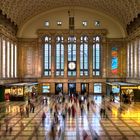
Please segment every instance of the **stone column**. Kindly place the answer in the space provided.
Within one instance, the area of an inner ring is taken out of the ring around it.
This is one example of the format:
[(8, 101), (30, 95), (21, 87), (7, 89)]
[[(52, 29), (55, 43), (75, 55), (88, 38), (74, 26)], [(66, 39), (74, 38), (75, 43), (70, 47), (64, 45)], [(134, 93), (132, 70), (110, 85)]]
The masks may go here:
[(63, 84), (63, 91), (64, 93), (68, 93), (68, 83), (66, 82), (64, 83)]
[(127, 64), (127, 46), (126, 42), (123, 42), (122, 53), (122, 60), (123, 58), (122, 65), (122, 73), (123, 79), (124, 81), (127, 76), (126, 73), (128, 67)]
[(55, 37), (56, 36), (52, 35), (51, 49), (51, 78), (54, 78), (55, 76), (55, 65), (56, 63), (55, 64), (56, 60), (56, 54), (55, 56), (56, 52), (56, 42)]
[(80, 93), (81, 91), (81, 84), (82, 83), (78, 82), (76, 84), (76, 92)]
[(89, 84), (89, 94), (92, 94), (93, 92), (93, 83), (91, 81)]
[(102, 83), (102, 95), (106, 95), (106, 83)]
[(42, 64), (43, 64), (43, 54), (42, 56), (43, 52), (43, 45), (44, 45), (41, 39), (41, 37), (39, 37), (38, 42), (38, 68), (37, 75), (38, 77), (42, 77), (43, 74), (44, 76), (44, 72)]
[(68, 63), (68, 43), (67, 39), (68, 41), (68, 36), (65, 35), (64, 38), (64, 78), (67, 78), (68, 76), (67, 77), (68, 73), (68, 65), (67, 67)]
[(107, 47), (106, 38), (104, 37), (102, 38), (101, 49), (101, 54), (100, 52), (101, 56), (101, 76), (104, 78), (106, 78), (107, 74), (107, 70), (109, 70), (107, 66), (108, 66), (107, 61), (108, 63), (109, 56), (108, 58)]
[(54, 94), (55, 92), (55, 83), (53, 82), (50, 83), (51, 87), (51, 94)]
[(80, 35), (77, 35), (76, 38), (77, 39), (76, 42), (77, 46), (76, 47), (76, 62), (77, 60), (76, 68), (76, 72), (77, 78), (80, 78)]
[(92, 36), (89, 36), (89, 44), (88, 42), (89, 54), (88, 52), (89, 56), (88, 58), (89, 60), (89, 77), (92, 78), (93, 76), (93, 56), (92, 58), (93, 54), (92, 55), (93, 51), (93, 43)]

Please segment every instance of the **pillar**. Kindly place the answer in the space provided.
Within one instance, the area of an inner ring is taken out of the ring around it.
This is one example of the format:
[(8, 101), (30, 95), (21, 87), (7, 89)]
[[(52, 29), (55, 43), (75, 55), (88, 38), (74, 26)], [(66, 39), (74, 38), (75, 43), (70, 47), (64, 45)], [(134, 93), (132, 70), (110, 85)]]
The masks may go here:
[(55, 53), (56, 55), (56, 43), (55, 38), (56, 38), (53, 34), (52, 36), (51, 49), (51, 78), (54, 78), (55, 76), (55, 66), (56, 62), (55, 64), (56, 60), (55, 62), (56, 58), (55, 55), (56, 57)]
[(68, 36), (65, 35), (64, 38), (64, 78), (67, 78), (68, 72), (68, 43), (67, 39), (68, 41)]

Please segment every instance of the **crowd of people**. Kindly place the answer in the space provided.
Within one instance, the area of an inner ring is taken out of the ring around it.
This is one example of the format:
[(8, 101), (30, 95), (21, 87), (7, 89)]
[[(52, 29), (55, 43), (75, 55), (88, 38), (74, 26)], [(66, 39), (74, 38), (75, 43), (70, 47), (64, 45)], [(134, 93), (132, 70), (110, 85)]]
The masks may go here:
[[(48, 108), (47, 110), (42, 110), (42, 114), (41, 116), (42, 122), (42, 126), (45, 127), (46, 125), (46, 121), (48, 116), (47, 113), (54, 117), (53, 118), (51, 121), (50, 133), (49, 134), (51, 140), (61, 139), (64, 129), (61, 125), (61, 123), (63, 123), (65, 128), (65, 125), (66, 119), (73, 118), (71, 119), (75, 119), (77, 116), (77, 112), (81, 111), (80, 112), (81, 116), (82, 117), (87, 114), (88, 114), (88, 112), (92, 110), (93, 106), (94, 107), (96, 108), (96, 104), (93, 98), (90, 98), (89, 95), (85, 94), (69, 93), (71, 94), (65, 95), (64, 94), (54, 95), (50, 99), (46, 96), (45, 98), (44, 96), (40, 98), (42, 100), (39, 100), (35, 97), (34, 96), (29, 98), (27, 103), (22, 105), (20, 105), (19, 110), (19, 112), (18, 112), (21, 118), (20, 125), (21, 132), (25, 127), (22, 121), (23, 118), (29, 118), (31, 113), (35, 113), (36, 106), (39, 104)], [(99, 113), (101, 118), (107, 118), (107, 111), (111, 111), (111, 109), (109, 105), (107, 105), (107, 104), (104, 98), (103, 97)], [(5, 134), (9, 133), (10, 134), (11, 134), (13, 129), (11, 125), (9, 125), (10, 119), (6, 117), (4, 121), (5, 125)], [(89, 140), (91, 139), (86, 130), (83, 130), (83, 140)], [(34, 129), (35, 130), (37, 139), (38, 139), (38, 134), (37, 136), (38, 130), (38, 126), (35, 126)], [(97, 139), (98, 136), (96, 135), (95, 139)], [(1, 122), (0, 124), (0, 131), (1, 129)]]

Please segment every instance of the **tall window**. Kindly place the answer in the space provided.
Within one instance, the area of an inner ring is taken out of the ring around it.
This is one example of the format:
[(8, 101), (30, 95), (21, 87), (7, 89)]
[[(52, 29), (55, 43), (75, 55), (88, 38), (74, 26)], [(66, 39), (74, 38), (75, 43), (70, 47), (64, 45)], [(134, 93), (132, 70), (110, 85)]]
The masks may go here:
[(51, 74), (51, 37), (46, 36), (45, 39), (44, 52), (44, 75), (46, 76), (50, 76)]
[(14, 42), (7, 37), (5, 36), (0, 36), (0, 59), (1, 57), (0, 62), (0, 70), (1, 74), (0, 77), (3, 78), (13, 78), (17, 77), (17, 47), (16, 42)]
[(136, 40), (135, 39), (134, 46), (134, 76), (136, 79), (137, 75), (137, 65), (138, 67), (137, 61), (138, 63), (137, 59), (138, 55), (137, 54), (137, 49), (138, 51), (137, 45), (138, 41)]
[(14, 74), (16, 78), (17, 76), (17, 46), (18, 45), (14, 44), (14, 58), (13, 56), (14, 62)]
[(129, 68), (130, 64), (130, 44), (128, 42), (127, 49), (127, 77), (130, 77), (130, 66)]
[(2, 71), (2, 36), (0, 36), (0, 78), (2, 75), (1, 76)]
[[(76, 37), (72, 36), (68, 37), (68, 62), (72, 62), (72, 61), (76, 62)], [(76, 76), (76, 70), (69, 70), (68, 68), (68, 76)]]
[(9, 79), (10, 75), (10, 42), (8, 40), (7, 45), (7, 76)]
[(101, 49), (101, 40), (99, 36), (95, 36), (97, 37), (93, 37), (93, 74), (94, 76), (98, 76), (102, 73), (100, 72), (101, 70), (101, 55), (100, 57)]
[(64, 48), (63, 41), (63, 37), (57, 37), (56, 40), (56, 76), (63, 76), (64, 74)]
[(3, 55), (2, 60), (2, 77), (5, 78), (6, 76), (6, 42), (3, 38), (2, 45), (2, 57)]
[(11, 45), (11, 77), (13, 77), (14, 69), (13, 71), (14, 66), (12, 65), (14, 64), (13, 61), (14, 63), (13, 58), (14, 54), (13, 56), (14, 50), (13, 52), (14, 47), (13, 46), (13, 42)]
[(87, 76), (88, 74), (88, 40), (87, 36), (82, 36), (81, 38), (80, 53), (80, 75), (83, 76)]
[(132, 78), (133, 76), (133, 63), (134, 65), (133, 60), (133, 52), (134, 54), (133, 49), (133, 42), (131, 43), (130, 52), (130, 73)]

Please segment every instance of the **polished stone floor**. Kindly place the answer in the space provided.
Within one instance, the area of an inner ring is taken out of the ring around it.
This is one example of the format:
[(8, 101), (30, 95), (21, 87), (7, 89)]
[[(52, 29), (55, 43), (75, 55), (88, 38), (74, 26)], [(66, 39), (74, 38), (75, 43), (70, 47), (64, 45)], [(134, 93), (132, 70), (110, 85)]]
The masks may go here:
[[(42, 97), (39, 97), (38, 102), (34, 101), (35, 103), (35, 112), (29, 114), (29, 118), (25, 116), (21, 117), (20, 112), (20, 105), (26, 106), (27, 102), (0, 102), (0, 140), (53, 140), (51, 136), (51, 128), (53, 117), (53, 111), (51, 114), (50, 108), (54, 102), (58, 104), (59, 112), (59, 123), (55, 125), (55, 130), (56, 134), (55, 136), (55, 140), (83, 140), (83, 129), (88, 135), (85, 140), (140, 140), (140, 103), (122, 104), (116, 99), (115, 102), (110, 102), (107, 97), (103, 99), (99, 96), (95, 97), (90, 95), (90, 101), (93, 100), (95, 101), (95, 104), (91, 104), (88, 112), (86, 102), (84, 104), (84, 112), (82, 115), (80, 110), (79, 103), (75, 104), (76, 112), (76, 116), (74, 117), (67, 115), (65, 122), (61, 115), (61, 113), (63, 106), (62, 104), (58, 103), (54, 96), (48, 98), (48, 105), (42, 103)], [(103, 117), (100, 116), (100, 108), (104, 105), (107, 114)], [(42, 124), (42, 113), (45, 112), (46, 114), (45, 125)], [(8, 119), (8, 133), (6, 130), (5, 119)], [(72, 103), (66, 100), (67, 106), (71, 106)], [(9, 127), (12, 127), (12, 131), (10, 131)], [(121, 110), (120, 108), (121, 105)], [(60, 130), (61, 127), (61, 132)]]

